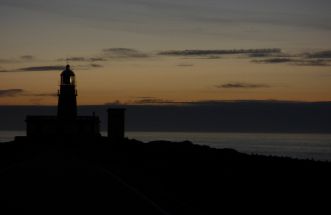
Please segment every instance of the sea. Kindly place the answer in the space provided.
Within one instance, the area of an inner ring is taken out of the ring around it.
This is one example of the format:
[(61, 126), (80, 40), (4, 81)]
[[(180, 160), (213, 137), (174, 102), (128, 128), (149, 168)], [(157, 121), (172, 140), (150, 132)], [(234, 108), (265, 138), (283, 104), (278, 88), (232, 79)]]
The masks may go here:
[[(215, 148), (231, 148), (243, 153), (252, 154), (269, 155), (302, 159), (309, 159), (323, 161), (331, 161), (331, 134), (312, 134), (290, 133), (223, 133), (219, 132), (215, 133), (191, 132), (127, 132), (126, 136), (131, 139), (136, 139), (144, 142), (148, 142), (158, 140), (165, 140), (178, 142), (187, 140), (193, 142), (194, 144), (205, 145)], [(7, 142), (13, 140), (15, 136), (25, 136), (25, 131), (0, 131), (0, 142)], [(106, 136), (106, 132), (102, 132), (102, 135)]]

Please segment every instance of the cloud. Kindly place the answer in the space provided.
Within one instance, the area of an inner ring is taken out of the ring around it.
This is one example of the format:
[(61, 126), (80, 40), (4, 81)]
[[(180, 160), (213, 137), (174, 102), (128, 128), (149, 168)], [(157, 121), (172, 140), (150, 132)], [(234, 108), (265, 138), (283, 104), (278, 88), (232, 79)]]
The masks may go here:
[(203, 60), (217, 60), (222, 58), (221, 56), (209, 55), (211, 56), (205, 55), (207, 56), (197, 56), (199, 57), (195, 56), (186, 56), (181, 59), (191, 59), (198, 60), (196, 59), (200, 60), (198, 59)]
[(103, 49), (103, 52), (106, 57), (113, 58), (144, 58), (149, 57), (149, 55), (140, 51), (134, 49), (124, 48), (109, 48), (107, 49)]
[[(51, 71), (61, 71), (65, 69), (65, 66), (63, 65), (51, 65), (49, 66), (40, 66), (26, 67), (10, 70), (6, 70), (4, 69), (0, 70), (0, 73), (15, 72), (34, 72)], [(91, 68), (99, 68), (103, 67), (102, 65), (94, 63), (90, 63), (92, 64), (84, 65), (77, 65), (76, 68), (87, 70)]]
[(252, 89), (259, 88), (270, 88), (270, 86), (266, 84), (253, 84), (249, 83), (235, 82), (232, 82), (228, 83), (215, 86), (218, 88), (224, 88), (228, 89), (233, 88), (233, 89), (240, 88)]
[(21, 89), (3, 89), (5, 90), (0, 90), (0, 97), (7, 97), (24, 96), (41, 97), (56, 97), (57, 95), (57, 93), (32, 93), (25, 91), (27, 90)]
[[(160, 105), (160, 107), (189, 107), (191, 106), (201, 108), (206, 107), (214, 107), (218, 109), (218, 107), (224, 107), (224, 105), (228, 105), (231, 110), (230, 106), (236, 105), (243, 106), (260, 105), (264, 106), (265, 105), (272, 107), (275, 105), (306, 105), (308, 106), (312, 104), (316, 104), (317, 105), (322, 104), (326, 104), (331, 108), (331, 101), (317, 102), (294, 101), (284, 100), (275, 100), (271, 99), (267, 100), (243, 100), (245, 99), (239, 100), (207, 100), (185, 101), (181, 101), (169, 100), (153, 97), (146, 97), (151, 99), (132, 101), (128, 101), (124, 102), (118, 100), (111, 102), (103, 104), (107, 106), (113, 105), (128, 108), (137, 107), (141, 108), (155, 106)], [(139, 96), (134, 98), (140, 98)]]
[(305, 53), (306, 57), (311, 58), (326, 58), (330, 59), (331, 57), (331, 50), (328, 50), (324, 51), (310, 53), (306, 53), (306, 55)]
[(5, 90), (0, 90), (0, 97), (12, 97), (20, 95), (25, 91), (22, 89), (3, 89)]
[(65, 59), (63, 58), (58, 59), (58, 61), (86, 61), (86, 58), (84, 57), (70, 57)]
[(322, 59), (315, 59), (299, 58), (283, 57), (281, 58), (268, 58), (260, 60), (252, 60), (252, 62), (257, 63), (274, 64), (278, 64), (287, 63), (291, 65), (302, 66), (331, 66), (330, 62), (328, 60)]
[(132, 103), (137, 104), (169, 104), (178, 103), (172, 100), (168, 100), (155, 98), (151, 98), (149, 99), (145, 99), (137, 100)]
[(107, 59), (100, 57), (87, 57), (89, 58), (85, 57), (71, 57), (64, 59), (65, 58), (61, 58), (56, 61), (62, 61), (77, 62), (92, 62), (103, 61), (107, 61)]
[(33, 98), (29, 99), (30, 102), (35, 105), (40, 105), (41, 101), (44, 100), (45, 97), (57, 97), (57, 94), (55, 93), (27, 93), (25, 90), (21, 89), (6, 89), (4, 90), (0, 90), (0, 98), (3, 97), (8, 97), (25, 96), (31, 97)]
[(322, 59), (318, 59), (308, 60), (304, 59), (306, 60), (295, 61), (294, 64), (300, 66), (331, 66), (330, 62), (326, 60)]
[(134, 100), (133, 102), (127, 102), (129, 103), (142, 105), (140, 104), (173, 104), (178, 103), (172, 100), (169, 100), (155, 97), (145, 96), (141, 96), (139, 97), (134, 97), (138, 100)]
[(223, 50), (179, 50), (163, 51), (159, 52), (158, 55), (175, 56), (211, 56), (224, 55), (243, 54), (262, 54), (277, 53), (281, 53), (281, 49), (273, 48), (271, 49), (243, 49)]
[(135, 97), (133, 98), (140, 99), (154, 99), (157, 97), (145, 96), (137, 96), (139, 97)]
[(94, 63), (90, 64), (90, 67), (95, 68), (102, 68), (103, 66), (99, 64), (95, 64)]
[(35, 59), (35, 57), (31, 55), (24, 55), (19, 57), (21, 58), (19, 59), (26, 61), (30, 61)]
[[(61, 58), (57, 59), (57, 61), (61, 61), (61, 62), (65, 61), (74, 62), (90, 62), (90, 63), (106, 61), (116, 58), (120, 59), (129, 58), (143, 58), (150, 57), (150, 55), (146, 53), (144, 53), (138, 50), (129, 48), (106, 48), (101, 51), (98, 55), (90, 57), (74, 56), (75, 57)], [(96, 66), (91, 66), (94, 67)]]
[(269, 53), (252, 53), (247, 55), (249, 56), (247, 57), (256, 58), (269, 57), (272, 55)]
[(326, 51), (307, 53), (303, 53), (296, 55), (289, 55), (280, 53), (280, 54), (267, 53), (265, 54), (256, 54), (258, 55), (252, 54), (248, 56), (252, 57), (260, 57), (265, 59), (253, 60), (251, 61), (257, 63), (276, 64), (287, 63), (291, 65), (304, 66), (331, 66), (331, 49)]
[(272, 64), (285, 63), (294, 62), (296, 61), (291, 58), (266, 58), (268, 59), (258, 60), (254, 60), (251, 62), (260, 63), (268, 63)]
[(53, 65), (49, 66), (42, 66), (28, 67), (20, 68), (16, 70), (12, 70), (15, 71), (22, 71), (26, 72), (43, 71), (56, 71), (63, 70), (65, 67), (62, 65)]
[(282, 52), (263, 52), (251, 53), (247, 54), (248, 57), (253, 58), (265, 58), (269, 57), (272, 58), (270, 57), (277, 58), (289, 58), (294, 57), (296, 56), (285, 53), (281, 51)]
[(87, 70), (101, 68), (104, 66), (99, 64), (93, 63), (90, 64), (77, 65), (76, 64), (75, 69), (80, 70)]

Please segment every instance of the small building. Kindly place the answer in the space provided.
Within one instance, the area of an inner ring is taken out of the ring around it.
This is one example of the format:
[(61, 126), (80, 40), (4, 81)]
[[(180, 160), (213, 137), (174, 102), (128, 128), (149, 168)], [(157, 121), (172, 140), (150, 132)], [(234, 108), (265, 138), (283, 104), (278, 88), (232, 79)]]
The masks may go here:
[(77, 99), (76, 101), (77, 93), (75, 79), (75, 73), (71, 70), (68, 64), (65, 69), (61, 74), (61, 79), (60, 88), (58, 92), (58, 99), (57, 116), (26, 116), (27, 133), (27, 137), (35, 138), (42, 137), (50, 137), (54, 136), (58, 137), (67, 136), (83, 138), (86, 137), (95, 137), (100, 136), (100, 121), (98, 117), (94, 115), (88, 116), (78, 116), (77, 113)]
[(125, 138), (125, 109), (123, 108), (109, 108), (108, 111), (108, 137), (112, 140), (120, 140)]

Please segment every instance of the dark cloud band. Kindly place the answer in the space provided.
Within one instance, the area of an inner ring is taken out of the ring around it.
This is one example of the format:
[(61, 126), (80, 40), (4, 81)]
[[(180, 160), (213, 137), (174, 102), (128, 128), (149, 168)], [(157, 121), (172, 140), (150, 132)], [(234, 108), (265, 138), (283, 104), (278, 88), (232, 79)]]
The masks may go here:
[(63, 65), (59, 66), (61, 65), (55, 65), (53, 66), (41, 66), (31, 67), (27, 67), (21, 68), (15, 71), (23, 71), (27, 72), (40, 71), (57, 71), (65, 69)]
[(269, 58), (258, 60), (253, 60), (251, 61), (255, 63), (274, 64), (281, 64), (286, 63), (291, 65), (304, 66), (331, 66), (330, 61), (331, 60), (325, 59), (314, 59), (300, 58), (296, 58), (292, 57), (294, 58)]
[(291, 58), (268, 58), (266, 59), (258, 60), (254, 60), (251, 62), (260, 63), (268, 63), (273, 64), (284, 63), (295, 62), (295, 60)]
[(22, 89), (3, 89), (5, 90), (0, 90), (0, 97), (12, 97), (20, 95), (25, 91)]
[(274, 48), (276, 49), (243, 49), (223, 50), (180, 50), (164, 51), (157, 53), (160, 55), (179, 56), (202, 56), (219, 55), (223, 55), (242, 54), (262, 54), (277, 53), (281, 53), (281, 49)]
[(305, 55), (309, 58), (324, 58), (322, 59), (326, 58), (331, 59), (331, 50), (327, 50), (325, 51), (310, 53), (308, 53)]
[(228, 83), (215, 86), (218, 88), (235, 89), (242, 88), (247, 89), (264, 88), (270, 88), (270, 86), (266, 84), (254, 84), (248, 83), (234, 82), (230, 82), (232, 83)]
[(140, 51), (134, 49), (124, 48), (106, 48), (108, 49), (103, 49), (103, 52), (106, 57), (115, 58), (144, 58), (149, 57), (149, 55)]
[(107, 59), (100, 57), (71, 57), (64, 59), (65, 58), (61, 58), (56, 61), (61, 61), (76, 62), (92, 62), (103, 61), (107, 61)]

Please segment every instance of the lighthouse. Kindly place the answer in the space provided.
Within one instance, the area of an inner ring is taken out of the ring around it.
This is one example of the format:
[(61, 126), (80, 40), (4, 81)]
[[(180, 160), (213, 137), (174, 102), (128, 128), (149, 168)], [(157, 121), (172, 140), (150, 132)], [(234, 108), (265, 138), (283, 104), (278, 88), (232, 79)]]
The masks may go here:
[(74, 72), (71, 70), (70, 65), (66, 65), (65, 69), (61, 72), (60, 77), (60, 87), (58, 91), (58, 98), (57, 115), (42, 116), (30, 115), (26, 116), (27, 130), (27, 136), (30, 138), (47, 138), (51, 137), (56, 138), (64, 138), (64, 140), (70, 140), (73, 138), (79, 139), (80, 138), (86, 139), (87, 138), (91, 138), (100, 137), (100, 122), (99, 118), (95, 114), (84, 116), (77, 114), (77, 92)]
[(76, 101), (77, 93), (75, 79), (75, 75), (73, 71), (70, 69), (70, 65), (67, 65), (65, 69), (61, 74), (60, 83), (60, 88), (58, 92), (58, 109), (57, 113), (58, 119), (63, 120), (74, 120), (77, 116), (77, 99)]

